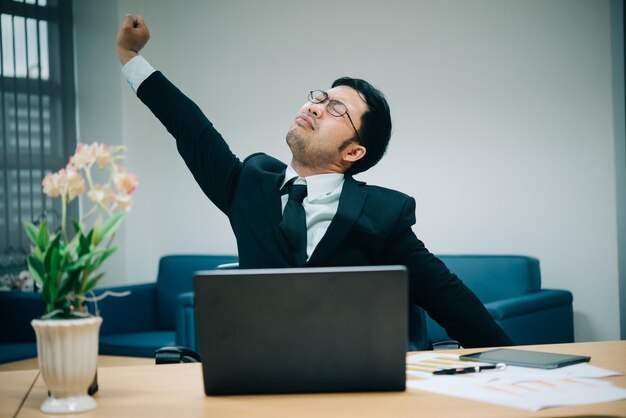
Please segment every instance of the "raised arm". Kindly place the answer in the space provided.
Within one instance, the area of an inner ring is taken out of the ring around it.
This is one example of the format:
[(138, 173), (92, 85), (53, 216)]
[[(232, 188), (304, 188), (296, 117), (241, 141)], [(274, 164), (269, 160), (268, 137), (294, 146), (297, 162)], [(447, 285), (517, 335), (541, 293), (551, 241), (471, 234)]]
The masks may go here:
[(123, 66), (122, 71), (127, 81), (139, 98), (161, 122), (176, 140), (177, 149), (202, 190), (217, 207), (228, 215), (230, 203), (237, 185), (242, 163), (230, 150), (227, 144), (196, 104), (165, 78), (161, 72), (157, 71), (142, 57), (138, 53), (146, 44), (150, 37), (148, 28), (143, 18), (126, 15), (118, 32), (116, 45), (119, 59)]
[(126, 15), (118, 32), (117, 37), (117, 51), (119, 59), (122, 65), (124, 65), (131, 59), (136, 56), (139, 52), (146, 44), (150, 38), (149, 30), (143, 18), (139, 16)]

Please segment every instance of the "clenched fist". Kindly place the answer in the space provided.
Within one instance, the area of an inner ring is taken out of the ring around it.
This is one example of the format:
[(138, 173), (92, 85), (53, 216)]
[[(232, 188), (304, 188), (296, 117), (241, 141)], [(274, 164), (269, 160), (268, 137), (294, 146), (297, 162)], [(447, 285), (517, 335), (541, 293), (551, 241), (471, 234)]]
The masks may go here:
[(117, 37), (117, 51), (120, 61), (123, 65), (139, 53), (138, 52), (146, 45), (150, 37), (149, 30), (145, 22), (141, 16), (136, 16), (126, 15), (118, 32)]

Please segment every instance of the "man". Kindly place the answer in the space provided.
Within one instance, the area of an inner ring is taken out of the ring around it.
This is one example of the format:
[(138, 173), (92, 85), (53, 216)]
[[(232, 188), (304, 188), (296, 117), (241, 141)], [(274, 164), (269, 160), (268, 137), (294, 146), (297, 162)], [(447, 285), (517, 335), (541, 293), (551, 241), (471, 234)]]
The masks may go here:
[(418, 241), (411, 228), (415, 221), (415, 200), (399, 192), (365, 184), (354, 179), (351, 175), (366, 170), (378, 162), (385, 151), (392, 130), (389, 109), (383, 94), (363, 80), (348, 78), (337, 79), (329, 91), (311, 91), (308, 101), (299, 109), (287, 135), (287, 143), (293, 156), (289, 166), (265, 154), (254, 154), (241, 161), (232, 153), (224, 140), (197, 106), (138, 54), (149, 40), (149, 31), (142, 18), (127, 15), (118, 33), (117, 50), (124, 74), (138, 96), (176, 139), (178, 150), (203, 191), (218, 208), (228, 216), (236, 237), (241, 268), (268, 268), (306, 266), (406, 265), (410, 273), (410, 300), (423, 308), (465, 347), (511, 345), (511, 340), (493, 320), (477, 297)]

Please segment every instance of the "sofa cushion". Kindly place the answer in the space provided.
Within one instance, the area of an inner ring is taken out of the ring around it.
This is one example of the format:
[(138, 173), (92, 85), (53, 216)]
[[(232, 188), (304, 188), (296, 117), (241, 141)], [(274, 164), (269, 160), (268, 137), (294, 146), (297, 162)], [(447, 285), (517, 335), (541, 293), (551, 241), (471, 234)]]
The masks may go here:
[(119, 294), (123, 292), (130, 292), (130, 294), (120, 297), (109, 296), (97, 302), (97, 306), (92, 302), (88, 303), (89, 310), (92, 314), (98, 312), (103, 319), (102, 325), (100, 331), (100, 335), (110, 335), (127, 334), (157, 329), (155, 317), (156, 307), (155, 308), (156, 292), (156, 288), (155, 283), (145, 283), (141, 284), (96, 289), (94, 293), (99, 296), (108, 291), (112, 291)]
[(511, 298), (539, 291), (541, 287), (541, 280), (539, 264), (539, 260), (533, 257), (504, 255), (440, 255), (439, 258), (444, 262), (451, 272), (457, 275), (479, 298), (483, 303), (487, 303), (498, 300)]
[(0, 364), (24, 359), (36, 357), (37, 355), (37, 348), (36, 343), (8, 343), (4, 344), (0, 344)]
[(498, 320), (502, 320), (511, 317), (526, 315), (533, 312), (551, 309), (556, 307), (567, 306), (571, 308), (573, 300), (571, 292), (564, 290), (544, 289), (538, 292), (509, 299), (505, 299), (484, 304), (492, 318)]

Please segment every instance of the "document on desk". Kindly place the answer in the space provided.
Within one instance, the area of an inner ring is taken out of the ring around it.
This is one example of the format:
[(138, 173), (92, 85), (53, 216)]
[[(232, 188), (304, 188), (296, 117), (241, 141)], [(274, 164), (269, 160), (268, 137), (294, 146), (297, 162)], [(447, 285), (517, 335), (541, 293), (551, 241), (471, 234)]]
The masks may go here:
[(503, 370), (490, 370), (483, 372), (449, 375), (434, 375), (431, 369), (424, 368), (423, 365), (434, 365), (442, 367), (446, 361), (451, 363), (450, 367), (457, 367), (456, 362), (462, 365), (468, 365), (466, 361), (459, 361), (457, 356), (449, 354), (421, 353), (407, 358), (407, 374), (422, 378), (418, 380), (407, 380), (407, 388), (422, 390), (533, 411), (549, 407), (595, 403), (626, 399), (626, 389), (596, 378), (619, 375), (619, 373), (586, 364), (579, 364), (552, 370), (534, 369), (510, 366)]

